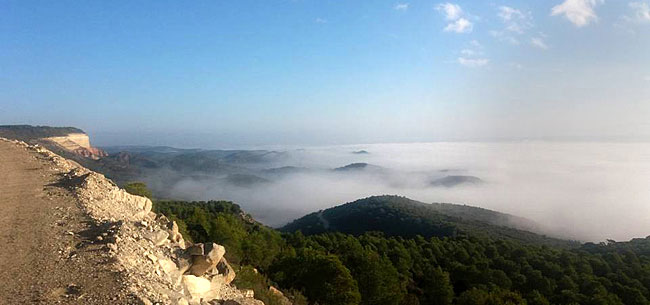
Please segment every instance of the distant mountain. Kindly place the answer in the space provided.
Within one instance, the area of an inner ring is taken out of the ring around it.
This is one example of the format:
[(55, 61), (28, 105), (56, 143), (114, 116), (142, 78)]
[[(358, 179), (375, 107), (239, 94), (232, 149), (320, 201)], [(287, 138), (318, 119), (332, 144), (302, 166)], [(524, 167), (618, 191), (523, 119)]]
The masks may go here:
[(303, 173), (308, 172), (313, 170), (310, 169), (305, 167), (287, 166), (282, 166), (284, 167), (279, 167), (266, 169), (262, 171), (263, 174), (270, 175), (275, 175), (280, 176), (299, 173)]
[(357, 150), (359, 151), (354, 151), (351, 153), (361, 155), (369, 154), (369, 152), (365, 150)]
[(243, 187), (248, 187), (259, 184), (271, 182), (267, 179), (263, 178), (253, 175), (243, 174), (231, 174), (226, 177), (226, 181), (231, 184), (236, 186)]
[(477, 235), (484, 235), (540, 244), (568, 247), (578, 246), (578, 243), (551, 238), (521, 229), (532, 229), (537, 227), (532, 221), (506, 214), (480, 208), (462, 205), (433, 203), (429, 204), (398, 196), (373, 196), (317, 212), (309, 214), (286, 225), (280, 230), (288, 232), (300, 231), (304, 234), (309, 235), (327, 232), (339, 232), (358, 235), (371, 231), (379, 231), (391, 236), (413, 237), (417, 235), (427, 237), (453, 237), (464, 234)]
[(431, 181), (430, 185), (434, 186), (451, 187), (462, 185), (476, 185), (484, 183), (484, 181), (478, 177), (472, 176), (455, 175), (451, 175), (440, 178)]
[(366, 163), (352, 163), (341, 167), (335, 168), (334, 171), (339, 172), (345, 172), (364, 171), (364, 170), (371, 171), (381, 171), (386, 170), (386, 169), (380, 166), (370, 164)]

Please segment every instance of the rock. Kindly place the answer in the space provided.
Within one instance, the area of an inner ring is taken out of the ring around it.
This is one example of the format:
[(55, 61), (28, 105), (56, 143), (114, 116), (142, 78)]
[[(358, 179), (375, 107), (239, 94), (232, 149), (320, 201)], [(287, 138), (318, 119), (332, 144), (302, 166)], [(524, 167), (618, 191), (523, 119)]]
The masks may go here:
[(196, 276), (201, 276), (205, 274), (208, 270), (215, 268), (225, 253), (225, 249), (223, 246), (213, 243), (209, 243), (206, 245), (204, 245), (204, 255), (192, 255), (192, 265), (189, 270), (189, 273)]
[(170, 234), (165, 231), (159, 230), (161, 231), (158, 231), (152, 232), (146, 235), (145, 237), (157, 246), (159, 246), (163, 244), (167, 239), (169, 235)]
[(226, 300), (221, 304), (224, 305), (265, 305), (262, 301), (251, 298), (238, 298), (236, 299)]
[(228, 263), (225, 257), (223, 257), (219, 262), (216, 267), (218, 271), (219, 274), (222, 275), (226, 284), (229, 284), (235, 279), (236, 275), (234, 270)]
[(117, 245), (113, 243), (110, 243), (106, 245), (109, 249), (113, 251), (117, 251)]
[(196, 298), (200, 298), (211, 290), (211, 282), (205, 278), (199, 277), (192, 275), (183, 275), (183, 283), (187, 291), (193, 299)]
[(159, 259), (158, 262), (162, 269), (166, 274), (171, 274), (172, 272), (177, 270), (176, 264), (172, 261), (168, 259)]
[(178, 224), (174, 221), (170, 223), (168, 223), (168, 227), (170, 231), (170, 239), (174, 242), (178, 243), (182, 249), (183, 248), (185, 247), (185, 243), (182, 235), (180, 234)]
[(251, 289), (244, 289), (246, 290), (242, 290), (242, 292), (244, 296), (244, 297), (249, 298), (254, 298), (254, 291)]
[(284, 296), (284, 294), (279, 290), (273, 286), (270, 286), (269, 288), (269, 292), (273, 294), (273, 295), (280, 296)]
[(269, 288), (269, 292), (273, 295), (274, 295), (280, 299), (280, 304), (285, 305), (290, 305), (292, 304), (290, 300), (278, 289), (273, 286), (270, 286)]
[(182, 298), (179, 298), (172, 303), (174, 305), (189, 305), (189, 303), (186, 299), (181, 297)]
[(186, 253), (193, 256), (199, 256), (204, 254), (204, 246), (202, 243), (198, 243), (191, 246), (186, 249)]

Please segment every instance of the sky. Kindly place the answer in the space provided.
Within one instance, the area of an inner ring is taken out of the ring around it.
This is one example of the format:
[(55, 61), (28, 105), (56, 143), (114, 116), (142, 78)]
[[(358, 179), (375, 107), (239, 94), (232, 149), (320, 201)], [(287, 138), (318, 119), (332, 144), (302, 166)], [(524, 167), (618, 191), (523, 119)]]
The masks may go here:
[(29, 124), (80, 127), (89, 133), (97, 145), (139, 144), (210, 148), (278, 144), (336, 144), (447, 141), (483, 141), (517, 139), (548, 139), (634, 141), (650, 141), (650, 0), (452, 1), (192, 1), (0, 1), (0, 124)]

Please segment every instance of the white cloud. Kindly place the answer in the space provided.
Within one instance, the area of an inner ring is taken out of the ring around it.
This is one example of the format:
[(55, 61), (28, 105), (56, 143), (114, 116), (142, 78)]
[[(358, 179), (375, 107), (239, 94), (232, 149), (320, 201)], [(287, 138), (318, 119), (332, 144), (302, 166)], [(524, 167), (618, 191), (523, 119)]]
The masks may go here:
[(517, 9), (511, 7), (505, 6), (500, 6), (497, 14), (505, 25), (505, 30), (519, 34), (523, 33), (532, 26), (532, 18), (530, 13), (525, 13)]
[(644, 80), (650, 82), (650, 75), (646, 76), (645, 76)]
[(501, 6), (500, 8), (499, 6), (499, 11), (498, 16), (504, 21), (510, 21), (515, 16), (520, 17), (524, 15), (519, 10), (506, 6)]
[(471, 40), (468, 46), (461, 50), (460, 51), (460, 56), (456, 60), (456, 62), (463, 66), (472, 68), (484, 66), (488, 64), (489, 60), (490, 59), (484, 58), (483, 46), (476, 40)]
[(466, 56), (472, 56), (477, 55), (477, 52), (473, 50), (469, 49), (463, 49), (462, 51), (461, 49), (461, 54), (465, 55)]
[(320, 18), (316, 18), (315, 21), (317, 23), (324, 24), (328, 22), (327, 20), (319, 17)]
[(460, 6), (456, 4), (448, 3), (443, 3), (436, 6), (436, 9), (444, 14), (446, 20), (450, 21), (444, 29), (444, 31), (450, 32), (463, 33), (470, 33), (473, 29), (473, 23), (469, 20), (467, 18), (463, 17), (465, 14)]
[(500, 41), (504, 41), (514, 45), (519, 45), (519, 40), (513, 36), (508, 34), (504, 31), (499, 31), (493, 30), (488, 32), (490, 35), (496, 38)]
[(462, 57), (462, 56), (457, 59), (458, 63), (464, 66), (473, 68), (480, 67), (487, 65), (489, 62), (489, 60), (485, 58), (472, 58)]
[(643, 23), (650, 22), (650, 5), (646, 2), (631, 2), (628, 4), (631, 9), (634, 10), (634, 15), (631, 17), (627, 17), (628, 20), (640, 23)]
[(545, 50), (549, 49), (549, 47), (546, 43), (542, 37), (535, 37), (531, 38), (531, 45), (533, 45), (535, 47)]
[(595, 12), (594, 8), (598, 5), (604, 2), (604, 0), (565, 0), (564, 2), (553, 7), (551, 11), (552, 16), (562, 15), (575, 25), (579, 27), (585, 26), (592, 22), (598, 21), (598, 17)]
[(394, 8), (395, 10), (404, 11), (408, 10), (409, 6), (409, 3), (399, 3), (394, 6)]
[(520, 45), (520, 36), (524, 34), (534, 26), (531, 12), (524, 12), (515, 8), (507, 6), (500, 6), (498, 9), (497, 15), (503, 24), (503, 28), (490, 31), (489, 34), (497, 39), (497, 40), (506, 42), (515, 45)]
[(451, 32), (462, 33), (466, 33), (471, 32), (473, 28), (473, 23), (468, 20), (464, 18), (460, 18), (453, 22), (448, 24), (444, 29), (444, 31)]
[(460, 6), (456, 4), (448, 3), (444, 3), (436, 6), (436, 10), (440, 11), (444, 13), (447, 20), (451, 20), (451, 21), (459, 19), (463, 13), (463, 12)]

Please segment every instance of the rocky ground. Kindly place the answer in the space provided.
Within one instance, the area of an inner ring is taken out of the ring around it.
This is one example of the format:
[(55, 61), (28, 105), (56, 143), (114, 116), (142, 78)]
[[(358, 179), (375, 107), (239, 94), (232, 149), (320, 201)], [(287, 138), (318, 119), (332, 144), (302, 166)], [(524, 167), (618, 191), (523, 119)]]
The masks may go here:
[(261, 301), (254, 299), (252, 291), (243, 291), (229, 285), (236, 275), (224, 257), (225, 250), (221, 245), (205, 244), (187, 245), (179, 233), (176, 224), (152, 212), (150, 199), (128, 194), (102, 175), (88, 170), (41, 147), (0, 138), (0, 207), (3, 212), (0, 216), (0, 275), (0, 304), (193, 304), (264, 305)]

